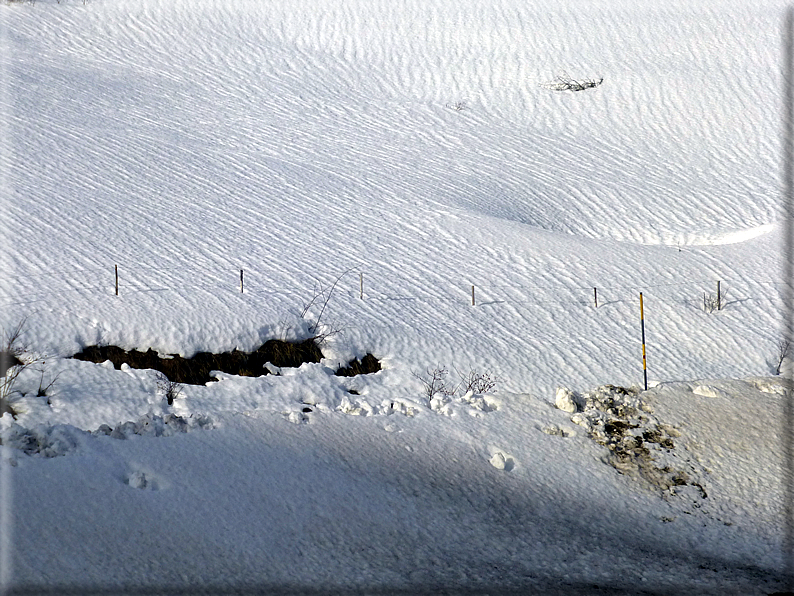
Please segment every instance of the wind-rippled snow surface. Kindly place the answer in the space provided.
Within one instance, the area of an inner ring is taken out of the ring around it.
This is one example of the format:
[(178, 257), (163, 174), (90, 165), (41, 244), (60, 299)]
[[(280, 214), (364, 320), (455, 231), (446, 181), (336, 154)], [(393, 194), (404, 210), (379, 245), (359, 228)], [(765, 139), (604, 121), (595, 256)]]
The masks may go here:
[[(15, 441), (69, 446), (66, 457), (26, 459), (4, 445), (18, 507), (33, 495), (48, 494), (14, 530), (29, 550), (13, 555), (20, 585), (65, 585), (89, 568), (82, 584), (154, 583), (158, 573), (171, 585), (305, 585), (428, 587), (546, 586), (567, 580), (568, 593), (587, 593), (588, 582), (626, 592), (676, 573), (698, 591), (763, 593), (779, 569), (779, 453), (763, 466), (756, 458), (778, 450), (779, 431), (762, 431), (779, 420), (781, 399), (750, 382), (776, 372), (781, 311), (779, 166), (782, 2), (702, 1), (640, 5), (626, 1), (327, 0), (39, 0), (0, 4), (0, 144), (3, 250), (0, 256), (0, 323), (8, 330), (24, 319), (24, 343), (42, 362), (20, 376)], [(733, 465), (713, 465), (716, 505), (697, 521), (605, 464), (608, 453), (552, 405), (559, 385), (580, 393), (607, 384), (630, 386), (642, 383), (639, 292), (643, 292), (649, 380), (666, 408), (690, 425), (680, 456), (709, 460), (715, 428), (741, 426), (742, 411), (760, 409), (751, 438), (717, 445)], [(270, 338), (304, 339), (321, 318), (324, 361), (254, 379), (218, 374), (219, 383), (189, 387), (168, 407), (153, 373), (67, 359), (93, 344), (188, 356), (201, 351), (253, 350)], [(80, 432), (170, 415), (213, 419), (212, 430), (121, 442)], [(474, 369), (497, 378), (497, 401), (465, 392), (428, 402), (421, 378), (443, 367), (452, 381)], [(33, 550), (39, 535), (59, 525), (58, 506), (75, 515), (62, 534), (66, 546)], [(331, 372), (371, 352), (384, 370), (344, 380)], [(171, 532), (145, 564), (147, 514)], [(100, 493), (96, 527), (113, 527), (92, 551), (92, 524), (78, 507)], [(604, 82), (581, 92), (552, 90), (559, 77)], [(716, 418), (704, 426), (683, 414), (691, 401)], [(225, 519), (209, 503), (241, 503), (239, 517)], [(723, 309), (706, 313), (719, 282)], [(714, 398), (692, 389), (723, 385)], [(117, 549), (116, 572), (101, 555)], [(185, 513), (193, 520), (178, 528), (172, 520)], [(268, 514), (251, 502), (264, 493)], [(255, 481), (243, 460), (263, 471)]]
[[(560, 370), (581, 375), (584, 388), (608, 376), (623, 383), (636, 374), (637, 293), (645, 290), (653, 356), (663, 378), (760, 373), (775, 340), (779, 304), (776, 223), (779, 12), (774, 3), (752, 8), (742, 3), (686, 3), (654, 8), (618, 3), (562, 4), (554, 8), (505, 0), (497, 3), (257, 2), (40, 3), (4, 6), (4, 68), (11, 156), (5, 224), (14, 249), (5, 255), (6, 319), (29, 316), (43, 349), (65, 355), (99, 342), (188, 354), (197, 350), (252, 349), (299, 313), (314, 291), (350, 268), (325, 316), (338, 322), (359, 347), (391, 356), (430, 342), (419, 361), (448, 359), (447, 347), (471, 360), (525, 353), (514, 389), (553, 389)], [(720, 279), (735, 307), (719, 319), (698, 313), (704, 292), (713, 293)], [(583, 92), (554, 92), (543, 86), (563, 72), (577, 79), (604, 77), (602, 86)], [(481, 311), (469, 309), (471, 285), (476, 285)], [(119, 265), (121, 299), (113, 297), (115, 264)], [(605, 311), (589, 309), (597, 285)], [(240, 268), (246, 271), (248, 294), (238, 294)], [(360, 300), (358, 273), (364, 273), (365, 302)]]

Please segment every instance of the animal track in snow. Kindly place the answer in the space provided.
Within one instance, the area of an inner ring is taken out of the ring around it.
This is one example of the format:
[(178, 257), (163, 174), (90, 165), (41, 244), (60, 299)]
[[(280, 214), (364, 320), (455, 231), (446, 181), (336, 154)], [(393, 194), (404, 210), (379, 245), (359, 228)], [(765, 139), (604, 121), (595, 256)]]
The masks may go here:
[(132, 470), (125, 475), (124, 482), (131, 487), (143, 490), (149, 490), (153, 491), (162, 490), (168, 487), (168, 483), (158, 475), (150, 471), (141, 468)]
[(541, 428), (542, 432), (543, 432), (549, 435), (556, 436), (567, 437), (565, 438), (576, 436), (576, 432), (569, 428), (564, 428), (557, 426), (559, 425), (551, 424)]

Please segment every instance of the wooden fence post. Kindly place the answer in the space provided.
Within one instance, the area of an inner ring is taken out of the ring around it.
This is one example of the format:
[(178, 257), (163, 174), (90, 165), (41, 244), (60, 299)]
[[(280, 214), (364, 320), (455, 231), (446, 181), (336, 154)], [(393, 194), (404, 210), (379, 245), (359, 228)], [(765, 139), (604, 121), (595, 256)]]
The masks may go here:
[(598, 301), (597, 288), (594, 287), (594, 300), (595, 308), (598, 308)]
[(473, 284), (471, 287), (471, 302), (472, 306), (475, 306), (475, 287)]
[(240, 292), (243, 293), (244, 291), (244, 271), (242, 268), (240, 271)]
[(119, 285), (118, 268), (118, 264), (114, 265), (115, 273), (115, 295), (118, 296), (119, 294)]
[(717, 282), (717, 310), (721, 310), (721, 305), (722, 307), (721, 300), (721, 285), (719, 279)]

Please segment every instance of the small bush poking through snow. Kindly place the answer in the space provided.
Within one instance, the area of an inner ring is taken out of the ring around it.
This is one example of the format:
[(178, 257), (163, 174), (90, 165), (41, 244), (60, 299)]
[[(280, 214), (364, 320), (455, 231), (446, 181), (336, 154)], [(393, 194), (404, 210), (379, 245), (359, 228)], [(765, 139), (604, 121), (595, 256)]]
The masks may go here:
[(429, 401), (438, 396), (445, 397), (454, 394), (455, 388), (449, 385), (446, 379), (449, 370), (439, 364), (436, 368), (432, 369), (428, 368), (424, 374), (412, 373), (422, 384), (424, 389), (423, 394)]
[(703, 308), (705, 312), (712, 313), (723, 309), (725, 305), (725, 290), (722, 290), (719, 296), (712, 294), (704, 293), (703, 302)]
[(468, 107), (466, 101), (457, 101), (455, 102), (446, 104), (446, 107), (460, 112), (466, 110)]
[(36, 393), (37, 397), (49, 397), (50, 391), (58, 380), (60, 373), (50, 378), (46, 377), (46, 366), (45, 368), (46, 361), (42, 360), (39, 367), (35, 370), (40, 373), (39, 381), (39, 385)]
[(339, 275), (330, 286), (325, 286), (321, 283), (316, 284), (311, 299), (304, 306), (300, 314), (301, 318), (306, 318), (309, 313), (315, 311), (314, 319), (309, 321), (308, 330), (317, 344), (321, 345), (326, 342), (328, 338), (342, 331), (335, 323), (328, 324), (322, 322), (325, 312), (336, 287), (343, 277), (354, 270), (356, 268), (351, 268)]
[(497, 379), (492, 373), (486, 372), (480, 372), (473, 369), (466, 375), (460, 374), (461, 381), (457, 389), (460, 394), (464, 395), (470, 392), (474, 394), (484, 394), (494, 391), (497, 383)]
[(781, 373), (784, 362), (789, 356), (791, 347), (791, 342), (786, 339), (782, 339), (778, 341), (777, 348), (776, 362), (775, 371), (775, 375), (780, 375)]
[(163, 393), (169, 406), (173, 405), (174, 400), (182, 394), (183, 388), (182, 384), (171, 380), (163, 373), (158, 370), (156, 374), (157, 378), (157, 388), (159, 392)]
[(577, 80), (572, 78), (566, 73), (562, 73), (555, 78), (555, 80), (544, 84), (543, 87), (551, 90), (562, 91), (581, 91), (599, 86), (603, 81), (603, 77), (597, 79), (587, 79)]
[(430, 402), (435, 398), (449, 398), (457, 395), (461, 397), (471, 394), (482, 394), (494, 392), (497, 382), (496, 376), (489, 372), (482, 372), (472, 369), (465, 375), (458, 372), (460, 380), (457, 385), (451, 385), (447, 379), (449, 372), (446, 367), (439, 365), (432, 369), (428, 368), (424, 374), (412, 373), (423, 385), (423, 394)]
[(22, 319), (16, 326), (10, 329), (5, 329), (3, 343), (0, 347), (0, 416), (8, 413), (16, 419), (16, 412), (10, 402), (11, 396), (20, 392), (17, 387), (20, 375), (29, 367), (39, 362), (38, 358), (29, 355), (27, 346), (22, 340), (26, 319)]

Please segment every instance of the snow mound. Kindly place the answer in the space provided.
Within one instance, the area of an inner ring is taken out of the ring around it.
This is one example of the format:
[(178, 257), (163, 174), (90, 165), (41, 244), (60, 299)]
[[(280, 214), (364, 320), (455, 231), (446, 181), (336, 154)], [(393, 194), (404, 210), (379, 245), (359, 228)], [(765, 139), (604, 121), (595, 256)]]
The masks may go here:
[(578, 398), (575, 393), (568, 389), (563, 387), (557, 388), (555, 399), (555, 404), (557, 408), (566, 412), (574, 413), (581, 409)]
[(136, 421), (129, 421), (112, 428), (107, 425), (103, 425), (91, 434), (95, 436), (102, 435), (108, 435), (113, 438), (120, 439), (126, 439), (136, 435), (141, 436), (152, 436), (157, 437), (170, 436), (196, 429), (211, 429), (215, 426), (209, 417), (200, 415), (187, 418), (173, 414), (168, 414), (161, 416), (149, 413), (143, 416)]
[(717, 398), (724, 397), (725, 394), (719, 389), (710, 385), (698, 385), (693, 388), (692, 392), (697, 395), (713, 398)]
[(81, 440), (86, 437), (109, 436), (116, 439), (127, 439), (133, 436), (165, 437), (198, 429), (206, 430), (214, 427), (212, 420), (205, 416), (192, 416), (187, 418), (172, 414), (162, 416), (147, 414), (135, 421), (130, 421), (120, 424), (113, 428), (105, 424), (94, 432), (85, 431), (69, 424), (38, 425), (28, 428), (14, 423), (0, 435), (0, 443), (21, 451), (26, 455), (50, 458), (67, 455), (77, 450)]
[(80, 437), (90, 434), (71, 425), (59, 424), (51, 426), (38, 425), (28, 429), (17, 424), (13, 424), (0, 435), (0, 443), (21, 451), (26, 455), (50, 458), (65, 455), (77, 449)]

